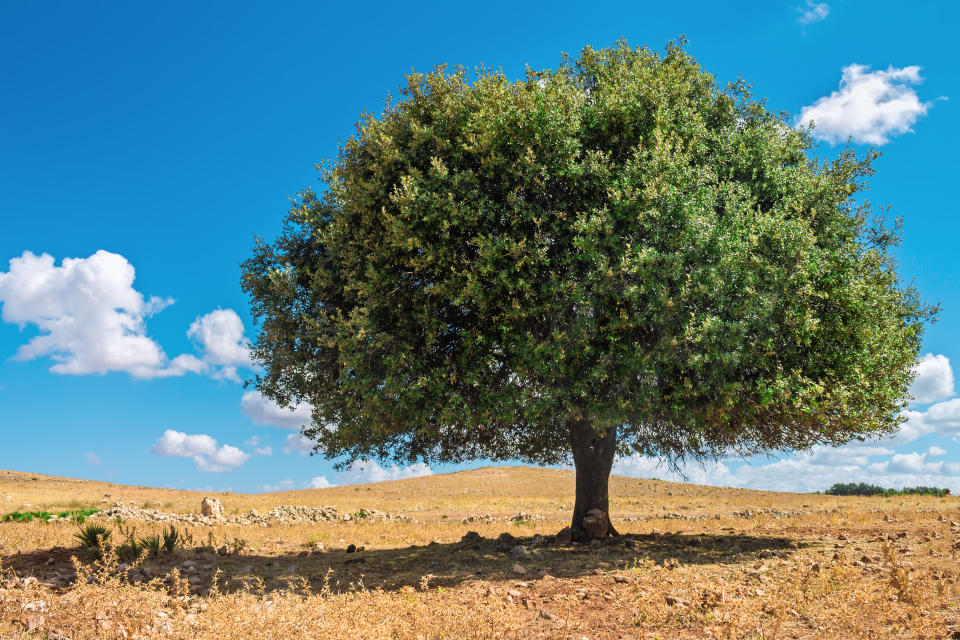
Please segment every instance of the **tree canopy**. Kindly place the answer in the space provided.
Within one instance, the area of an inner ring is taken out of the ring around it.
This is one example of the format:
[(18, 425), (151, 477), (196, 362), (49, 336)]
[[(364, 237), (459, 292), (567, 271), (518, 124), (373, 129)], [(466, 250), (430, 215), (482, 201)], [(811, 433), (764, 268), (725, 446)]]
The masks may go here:
[(532, 70), (516, 81), (497, 70), (438, 67), (429, 73), (414, 73), (379, 114), (364, 114), (334, 160), (318, 166), (323, 189), (298, 195), (275, 242), (258, 241), (252, 256), (241, 265), (259, 331), (252, 353), (263, 369), (256, 388), (283, 406), (306, 400), (313, 406), (313, 422), (303, 430), (328, 457), (438, 461), (520, 459), (536, 463), (562, 463), (571, 460), (571, 424), (586, 424), (598, 435), (615, 433), (615, 453), (659, 456), (670, 461), (724, 454), (795, 450), (892, 433), (899, 423), (920, 346), (923, 324), (935, 312), (898, 276), (893, 254), (900, 226), (855, 197), (865, 189), (876, 153), (845, 149), (833, 159), (819, 159), (808, 127), (794, 127), (787, 114), (771, 111), (742, 80), (723, 85), (699, 66), (682, 44), (671, 43), (663, 54), (621, 42), (609, 49), (586, 48), (554, 69)]

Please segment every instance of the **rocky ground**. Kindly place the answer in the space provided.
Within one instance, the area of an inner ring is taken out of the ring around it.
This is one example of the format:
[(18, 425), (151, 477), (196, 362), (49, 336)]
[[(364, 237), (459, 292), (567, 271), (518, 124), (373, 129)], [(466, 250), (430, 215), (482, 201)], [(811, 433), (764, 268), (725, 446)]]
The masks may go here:
[[(174, 526), (185, 536), (176, 551), (122, 563), (111, 550), (103, 561), (92, 560), (77, 544), (75, 522), (0, 523), (0, 638), (72, 639), (115, 638), (211, 639), (329, 637), (412, 640), (467, 638), (606, 640), (949, 638), (960, 636), (960, 499), (948, 498), (838, 499), (829, 496), (772, 494), (661, 483), (616, 481), (614, 524), (622, 535), (581, 545), (558, 534), (568, 522), (562, 472), (519, 470), (477, 472), (324, 492), (259, 496), (223, 495), (162, 495), (175, 509), (158, 506), (147, 491), (112, 487), (109, 492), (126, 498), (92, 522), (109, 526), (117, 546), (129, 535), (149, 536)], [(0, 493), (44, 508), (63, 498), (51, 495), (45, 505), (40, 480), (17, 480), (34, 493), (20, 496), (14, 486)], [(104, 489), (82, 485), (97, 502)], [(517, 495), (510, 509), (498, 492)]]

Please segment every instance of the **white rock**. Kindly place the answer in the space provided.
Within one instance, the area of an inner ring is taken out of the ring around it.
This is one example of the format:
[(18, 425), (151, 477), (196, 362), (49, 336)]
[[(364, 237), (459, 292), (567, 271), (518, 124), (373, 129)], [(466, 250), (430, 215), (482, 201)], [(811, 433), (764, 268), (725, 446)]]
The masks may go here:
[(201, 512), (204, 517), (213, 518), (218, 520), (223, 519), (223, 508), (221, 502), (215, 498), (205, 497), (201, 503)]

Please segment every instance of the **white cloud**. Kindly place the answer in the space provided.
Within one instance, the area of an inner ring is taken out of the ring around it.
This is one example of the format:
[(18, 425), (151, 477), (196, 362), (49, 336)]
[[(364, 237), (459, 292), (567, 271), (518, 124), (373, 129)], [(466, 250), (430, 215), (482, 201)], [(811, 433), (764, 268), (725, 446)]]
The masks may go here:
[(87, 463), (94, 466), (103, 464), (99, 456), (92, 452), (87, 452), (83, 456)]
[(315, 489), (329, 488), (336, 486), (328, 481), (325, 476), (314, 477), (308, 484), (308, 488)]
[(434, 474), (432, 470), (426, 463), (421, 462), (405, 467), (394, 466), (384, 467), (371, 460), (356, 460), (346, 470), (338, 475), (338, 481), (343, 485), (371, 483), (426, 476)]
[(40, 332), (19, 348), (15, 355), (16, 360), (29, 360), (48, 356), (56, 363), (49, 369), (54, 373), (79, 375), (117, 371), (139, 378), (182, 376), (187, 373), (209, 373), (215, 377), (238, 379), (237, 366), (250, 367), (248, 343), (243, 335), (243, 324), (233, 310), (217, 310), (196, 319), (187, 334), (197, 341), (202, 351), (201, 357), (185, 353), (169, 360), (160, 345), (147, 335), (146, 320), (174, 302), (171, 298), (146, 298), (133, 287), (135, 268), (121, 255), (101, 250), (86, 258), (65, 258), (58, 267), (50, 254), (36, 255), (28, 251), (10, 260), (8, 272), (0, 272), (0, 300), (3, 320), (24, 327), (34, 325)]
[(904, 454), (895, 454), (888, 461), (874, 463), (869, 466), (868, 470), (873, 473), (896, 474), (912, 474), (939, 475), (943, 469), (944, 462), (928, 462), (929, 453), (912, 452)]
[(66, 258), (58, 268), (49, 254), (38, 256), (28, 251), (9, 261), (9, 271), (0, 273), (0, 300), (3, 304), (2, 320), (22, 326), (34, 324), (41, 332), (19, 348), (15, 357), (19, 360), (28, 360), (50, 355), (55, 362), (50, 371), (62, 374), (82, 374), (124, 371), (135, 377), (147, 378), (156, 376), (166, 365), (166, 358), (159, 345), (145, 334), (145, 319), (171, 303), (170, 299), (153, 298), (146, 300), (132, 285), (135, 275), (134, 268), (123, 256), (102, 250), (87, 258)]
[(232, 309), (218, 309), (197, 318), (191, 325), (186, 335), (199, 344), (202, 355), (202, 361), (208, 365), (214, 377), (238, 381), (237, 367), (249, 368), (252, 366), (250, 358), (249, 342), (245, 336), (243, 322)]
[(298, 453), (302, 455), (305, 455), (312, 451), (314, 443), (312, 441), (301, 434), (289, 434), (286, 438), (283, 447), (284, 454)]
[(919, 362), (914, 370), (915, 376), (910, 389), (911, 396), (917, 403), (924, 404), (948, 399), (954, 394), (954, 377), (949, 359), (941, 354), (926, 354)]
[(930, 459), (947, 453), (939, 447), (932, 447), (925, 453), (914, 452), (897, 453), (887, 448), (864, 444), (857, 444), (838, 448), (816, 447), (810, 452), (791, 455), (771, 462), (756, 460), (733, 469), (722, 462), (712, 462), (701, 466), (694, 464), (684, 466), (682, 475), (671, 471), (654, 458), (635, 456), (615, 461), (613, 473), (633, 477), (643, 477), (677, 481), (686, 480), (694, 483), (782, 491), (816, 491), (828, 488), (835, 483), (860, 482), (895, 488), (920, 485), (946, 487), (955, 492), (960, 491), (960, 463), (936, 462)]
[(814, 136), (831, 143), (841, 142), (851, 137), (857, 143), (880, 145), (889, 142), (890, 137), (912, 131), (912, 124), (929, 109), (929, 104), (921, 102), (911, 85), (921, 82), (918, 66), (872, 71), (866, 65), (852, 64), (843, 68), (840, 89), (803, 108), (799, 117), (799, 124), (805, 125), (811, 121), (815, 122)]
[(251, 456), (236, 447), (229, 445), (223, 445), (210, 456), (197, 455), (193, 457), (196, 468), (202, 471), (215, 472), (221, 472), (231, 470), (243, 465)]
[(926, 414), (922, 412), (910, 410), (906, 410), (901, 413), (908, 419), (905, 423), (901, 425), (898, 433), (891, 437), (884, 440), (884, 442), (895, 444), (902, 444), (914, 441), (919, 438), (932, 432), (934, 428), (926, 419)]
[(923, 414), (923, 421), (932, 430), (936, 430), (938, 434), (946, 436), (960, 434), (960, 398), (934, 404)]
[(295, 485), (294, 481), (290, 478), (286, 478), (274, 485), (265, 484), (261, 487), (263, 491), (268, 492), (288, 491), (293, 489)]
[(798, 9), (802, 14), (798, 17), (797, 22), (805, 25), (821, 21), (828, 17), (830, 9), (828, 3), (816, 3), (811, 0), (806, 0), (805, 6)]
[(260, 442), (259, 436), (255, 435), (248, 440), (243, 442), (245, 445), (250, 446), (255, 446), (253, 447), (259, 446)]
[(167, 429), (164, 433), (151, 448), (152, 453), (165, 457), (192, 457), (198, 455), (212, 455), (217, 450), (217, 441), (207, 434), (199, 434), (189, 435), (183, 432)]
[(223, 472), (242, 466), (251, 456), (236, 447), (229, 445), (217, 446), (217, 441), (209, 435), (203, 434), (196, 434), (190, 435), (183, 432), (168, 429), (164, 433), (151, 448), (152, 452), (163, 457), (191, 457), (197, 470), (212, 472)]
[(275, 426), (283, 428), (299, 430), (302, 426), (310, 424), (312, 407), (307, 403), (301, 403), (292, 408), (281, 407), (255, 390), (244, 393), (241, 400), (241, 411), (249, 417), (254, 424)]
[(268, 456), (272, 455), (273, 451), (271, 446), (264, 446), (266, 447), (255, 448), (253, 452), (255, 455)]

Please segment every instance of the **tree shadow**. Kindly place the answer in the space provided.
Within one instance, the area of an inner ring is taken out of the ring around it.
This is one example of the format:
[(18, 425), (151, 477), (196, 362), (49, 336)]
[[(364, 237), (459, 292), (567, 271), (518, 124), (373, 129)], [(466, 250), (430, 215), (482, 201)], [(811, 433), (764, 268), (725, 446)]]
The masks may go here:
[[(786, 557), (793, 551), (810, 545), (785, 537), (739, 535), (650, 533), (622, 535), (599, 544), (558, 546), (542, 536), (519, 537), (503, 542), (478, 537), (458, 543), (433, 543), (402, 548), (307, 551), (277, 555), (241, 553), (219, 553), (211, 547), (196, 547), (156, 559), (145, 559), (126, 574), (131, 582), (163, 584), (175, 567), (189, 582), (191, 592), (202, 596), (210, 592), (215, 580), (221, 594), (242, 591), (265, 592), (291, 589), (312, 593), (327, 591), (335, 593), (365, 588), (390, 591), (422, 587), (425, 581), (432, 588), (450, 588), (472, 580), (497, 581), (537, 580), (547, 577), (571, 578), (626, 569), (645, 563), (688, 565), (746, 564), (762, 558)], [(79, 548), (56, 548), (0, 557), (0, 566), (18, 576), (34, 576), (51, 586), (67, 588), (77, 579), (72, 564), (73, 556), (90, 563)], [(510, 551), (519, 544), (525, 551)], [(519, 563), (524, 573), (514, 568)]]

